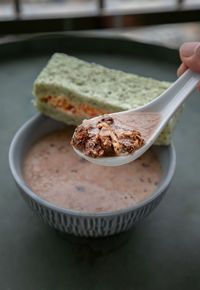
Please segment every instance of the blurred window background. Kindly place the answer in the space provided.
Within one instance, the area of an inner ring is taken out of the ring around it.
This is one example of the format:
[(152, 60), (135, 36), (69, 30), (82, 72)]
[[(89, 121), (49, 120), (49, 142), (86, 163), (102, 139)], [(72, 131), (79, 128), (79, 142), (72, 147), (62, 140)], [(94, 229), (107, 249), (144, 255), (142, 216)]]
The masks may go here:
[[(121, 33), (126, 36), (142, 41), (161, 44), (172, 47), (177, 47), (185, 41), (200, 40), (200, 0), (0, 0), (0, 36), (30, 33), (63, 31), (74, 30), (85, 30), (109, 28), (113, 28), (118, 29), (117, 33)], [(112, 32), (112, 35), (117, 31)]]
[(48, 16), (60, 14), (64, 14), (66, 15), (80, 13), (85, 13), (98, 12), (100, 6), (103, 6), (105, 11), (128, 10), (151, 10), (164, 9), (168, 8), (175, 9), (181, 4), (184, 8), (192, 8), (200, 6), (200, 0), (0, 0), (0, 15), (1, 19), (10, 18), (15, 17), (18, 12), (22, 17), (41, 16)]
[(26, 17), (27, 16), (48, 16), (60, 14), (66, 14), (85, 12), (96, 11), (97, 7), (96, 1), (90, 0), (16, 0), (0, 0), (0, 17), (15, 17), (16, 12), (22, 16)]

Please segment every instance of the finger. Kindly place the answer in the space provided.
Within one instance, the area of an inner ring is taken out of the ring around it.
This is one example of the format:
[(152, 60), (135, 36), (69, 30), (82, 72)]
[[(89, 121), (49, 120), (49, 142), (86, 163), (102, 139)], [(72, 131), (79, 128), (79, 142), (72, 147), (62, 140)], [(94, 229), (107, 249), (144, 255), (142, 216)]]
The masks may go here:
[[(180, 77), (188, 68), (183, 62), (179, 67), (177, 71), (177, 76)], [(200, 81), (197, 86), (199, 91), (200, 91)]]
[(197, 72), (200, 72), (200, 42), (189, 42), (184, 44), (183, 44), (180, 49), (180, 57), (183, 63), (188, 67)]
[(183, 62), (179, 67), (177, 71), (177, 76), (180, 77), (188, 68)]

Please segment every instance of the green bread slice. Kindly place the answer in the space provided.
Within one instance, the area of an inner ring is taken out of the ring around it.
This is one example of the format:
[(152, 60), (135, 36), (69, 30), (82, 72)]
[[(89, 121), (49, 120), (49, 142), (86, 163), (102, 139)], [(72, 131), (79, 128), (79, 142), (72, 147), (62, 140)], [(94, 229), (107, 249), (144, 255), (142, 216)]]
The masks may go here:
[[(69, 112), (65, 112), (58, 109), (50, 104), (44, 102), (40, 99), (45, 96), (50, 96), (54, 97), (58, 96), (65, 97), (77, 105), (82, 104), (88, 105), (97, 109), (113, 112), (127, 110), (139, 107), (151, 101), (157, 97), (170, 86), (170, 82), (164, 82), (156, 80), (150, 78), (146, 78), (116, 70), (110, 69), (94, 63), (90, 63), (65, 54), (57, 53), (52, 56), (47, 65), (38, 76), (34, 83), (34, 88), (33, 93), (37, 99), (34, 102), (35, 107), (42, 113), (50, 117), (64, 122), (70, 124), (79, 125), (84, 118), (75, 116)], [(165, 129), (157, 139), (155, 144), (166, 145), (170, 143), (172, 133), (181, 111), (180, 109), (168, 123)]]

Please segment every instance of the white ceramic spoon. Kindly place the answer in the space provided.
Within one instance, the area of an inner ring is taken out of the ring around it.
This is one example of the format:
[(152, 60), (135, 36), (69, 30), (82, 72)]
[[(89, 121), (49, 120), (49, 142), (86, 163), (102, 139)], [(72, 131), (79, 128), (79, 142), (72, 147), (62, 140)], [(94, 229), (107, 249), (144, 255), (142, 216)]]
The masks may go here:
[[(150, 137), (144, 145), (139, 149), (130, 154), (123, 156), (106, 157), (94, 158), (85, 155), (80, 151), (73, 147), (76, 153), (83, 158), (91, 162), (99, 165), (108, 166), (117, 166), (125, 164), (130, 162), (136, 159), (142, 155), (154, 142), (166, 125), (169, 120), (175, 112), (186, 99), (195, 88), (200, 80), (200, 74), (197, 73), (189, 69), (179, 78), (163, 93), (153, 101), (139, 108), (132, 110), (125, 111), (109, 114), (111, 116), (126, 114), (132, 112), (155, 112), (160, 113), (161, 117), (161, 121), (158, 126)], [(99, 118), (100, 117), (96, 117), (92, 119)], [(140, 128), (137, 129), (140, 131)]]

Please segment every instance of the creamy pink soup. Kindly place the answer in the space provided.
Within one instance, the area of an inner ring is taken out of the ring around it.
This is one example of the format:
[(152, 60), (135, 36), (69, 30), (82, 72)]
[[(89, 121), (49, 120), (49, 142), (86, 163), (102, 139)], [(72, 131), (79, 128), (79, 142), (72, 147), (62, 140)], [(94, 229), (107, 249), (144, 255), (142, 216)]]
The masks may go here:
[(75, 127), (66, 127), (53, 132), (43, 137), (30, 147), (24, 160), (23, 167), (23, 173), (26, 184), (33, 192), (43, 199), (51, 203), (64, 208), (75, 210), (91, 212), (111, 211), (129, 207), (143, 201), (155, 192), (161, 179), (162, 175), (160, 163), (157, 157), (151, 149), (138, 159), (131, 163), (117, 167), (104, 167), (93, 164), (79, 157), (71, 148), (70, 141)]

